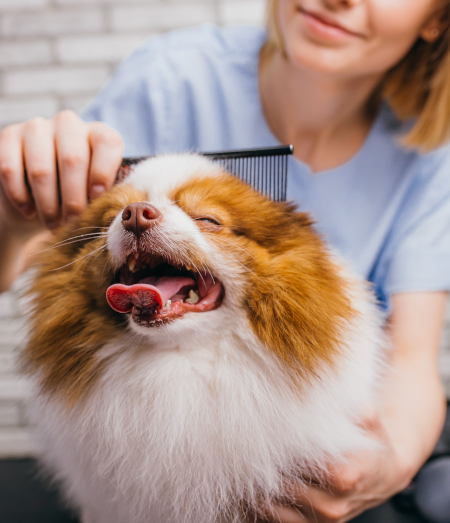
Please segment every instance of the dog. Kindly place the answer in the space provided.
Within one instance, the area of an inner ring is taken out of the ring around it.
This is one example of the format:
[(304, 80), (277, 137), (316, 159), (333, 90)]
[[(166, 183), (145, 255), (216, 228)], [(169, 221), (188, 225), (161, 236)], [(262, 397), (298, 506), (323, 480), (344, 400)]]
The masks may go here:
[(29, 336), (22, 360), (34, 388), (29, 408), (39, 437), (44, 465), (59, 482), (70, 504), (82, 513), (83, 523), (209, 523), (242, 520), (246, 513), (266, 515), (270, 501), (290, 499), (289, 483), (326, 477), (328, 464), (344, 462), (347, 455), (373, 445), (359, 422), (367, 406), (376, 404), (387, 349), (383, 333), (383, 319), (368, 286), (325, 246), (308, 214), (297, 211), (294, 204), (270, 201), (208, 159), (194, 154), (157, 156), (138, 164), (128, 178), (91, 203), (75, 223), (63, 226), (57, 233), (57, 244), (42, 254), (30, 289)]

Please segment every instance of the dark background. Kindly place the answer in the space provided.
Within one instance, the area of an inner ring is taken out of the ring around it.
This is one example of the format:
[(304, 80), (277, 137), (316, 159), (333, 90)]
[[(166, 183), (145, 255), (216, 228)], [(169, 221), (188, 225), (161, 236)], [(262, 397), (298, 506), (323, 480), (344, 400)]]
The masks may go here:
[[(48, 479), (44, 479), (35, 460), (27, 459), (20, 460), (0, 460), (0, 523), (78, 523), (77, 517), (64, 507), (64, 503), (57, 490)], [(408, 510), (399, 510), (395, 503), (389, 502), (353, 520), (354, 523), (423, 523), (423, 520), (414, 515)]]

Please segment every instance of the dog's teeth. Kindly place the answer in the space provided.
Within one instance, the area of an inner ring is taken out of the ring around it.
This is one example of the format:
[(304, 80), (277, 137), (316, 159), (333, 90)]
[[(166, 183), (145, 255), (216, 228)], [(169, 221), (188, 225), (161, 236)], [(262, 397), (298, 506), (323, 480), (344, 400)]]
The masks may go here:
[(129, 257), (128, 261), (128, 265), (129, 269), (131, 272), (135, 272), (136, 260), (135, 258), (131, 257)]
[(169, 311), (171, 310), (171, 300), (167, 300), (167, 301), (165, 305), (165, 309)]
[(139, 252), (135, 252), (134, 255), (135, 260), (137, 260), (139, 257)]
[(186, 303), (190, 303), (194, 304), (198, 303), (199, 299), (199, 297), (196, 292), (191, 289), (189, 293), (189, 297), (185, 300)]

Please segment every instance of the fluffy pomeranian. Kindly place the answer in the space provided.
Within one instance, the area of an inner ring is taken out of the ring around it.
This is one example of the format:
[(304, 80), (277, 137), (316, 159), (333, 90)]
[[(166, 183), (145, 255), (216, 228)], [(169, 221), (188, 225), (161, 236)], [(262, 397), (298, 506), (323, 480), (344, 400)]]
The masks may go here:
[(368, 405), (375, 404), (386, 350), (380, 313), (365, 283), (349, 271), (324, 245), (307, 214), (296, 211), (293, 204), (272, 202), (213, 163), (197, 155), (169, 155), (147, 160), (136, 166), (129, 178), (90, 204), (77, 222), (59, 229), (55, 247), (43, 253), (31, 289), (30, 336), (22, 359), (35, 387), (30, 409), (40, 439), (44, 464), (61, 484), (69, 502), (82, 514), (83, 523), (209, 523), (242, 520), (247, 510), (257, 515), (266, 510), (270, 500), (289, 500), (289, 484), (326, 476), (328, 464), (344, 461), (347, 455), (372, 445), (358, 422)]

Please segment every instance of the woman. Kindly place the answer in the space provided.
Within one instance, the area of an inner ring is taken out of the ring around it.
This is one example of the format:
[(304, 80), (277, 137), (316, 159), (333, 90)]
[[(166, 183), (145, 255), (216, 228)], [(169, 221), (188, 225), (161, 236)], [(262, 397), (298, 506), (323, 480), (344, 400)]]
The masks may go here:
[[(381, 444), (378, 450), (350, 457), (347, 466), (329, 471), (328, 485), (300, 490), (290, 506), (276, 506), (280, 521), (344, 522), (405, 488), (432, 451), (442, 428), (445, 411), (444, 393), (437, 371), (437, 357), (450, 276), (450, 152), (442, 145), (448, 136), (450, 117), (450, 94), (448, 34), (449, 1), (427, 0), (269, 0), (268, 34), (256, 28), (229, 28), (222, 30), (209, 26), (165, 35), (149, 41), (125, 62), (85, 115), (86, 124), (68, 111), (49, 121), (38, 119), (6, 128), (0, 136), (1, 222), (0, 289), (7, 289), (23, 263), (24, 253), (34, 249), (44, 225), (51, 230), (62, 220), (68, 220), (112, 184), (123, 153), (120, 132), (124, 139), (127, 156), (186, 150), (216, 150), (293, 143), (296, 157), (290, 164), (288, 195), (313, 214), (322, 233), (375, 287), (388, 313), (387, 329), (394, 347), (390, 372), (382, 392), (382, 403), (361, 421)], [(25, 184), (24, 167), (27, 171), (30, 192)]]

